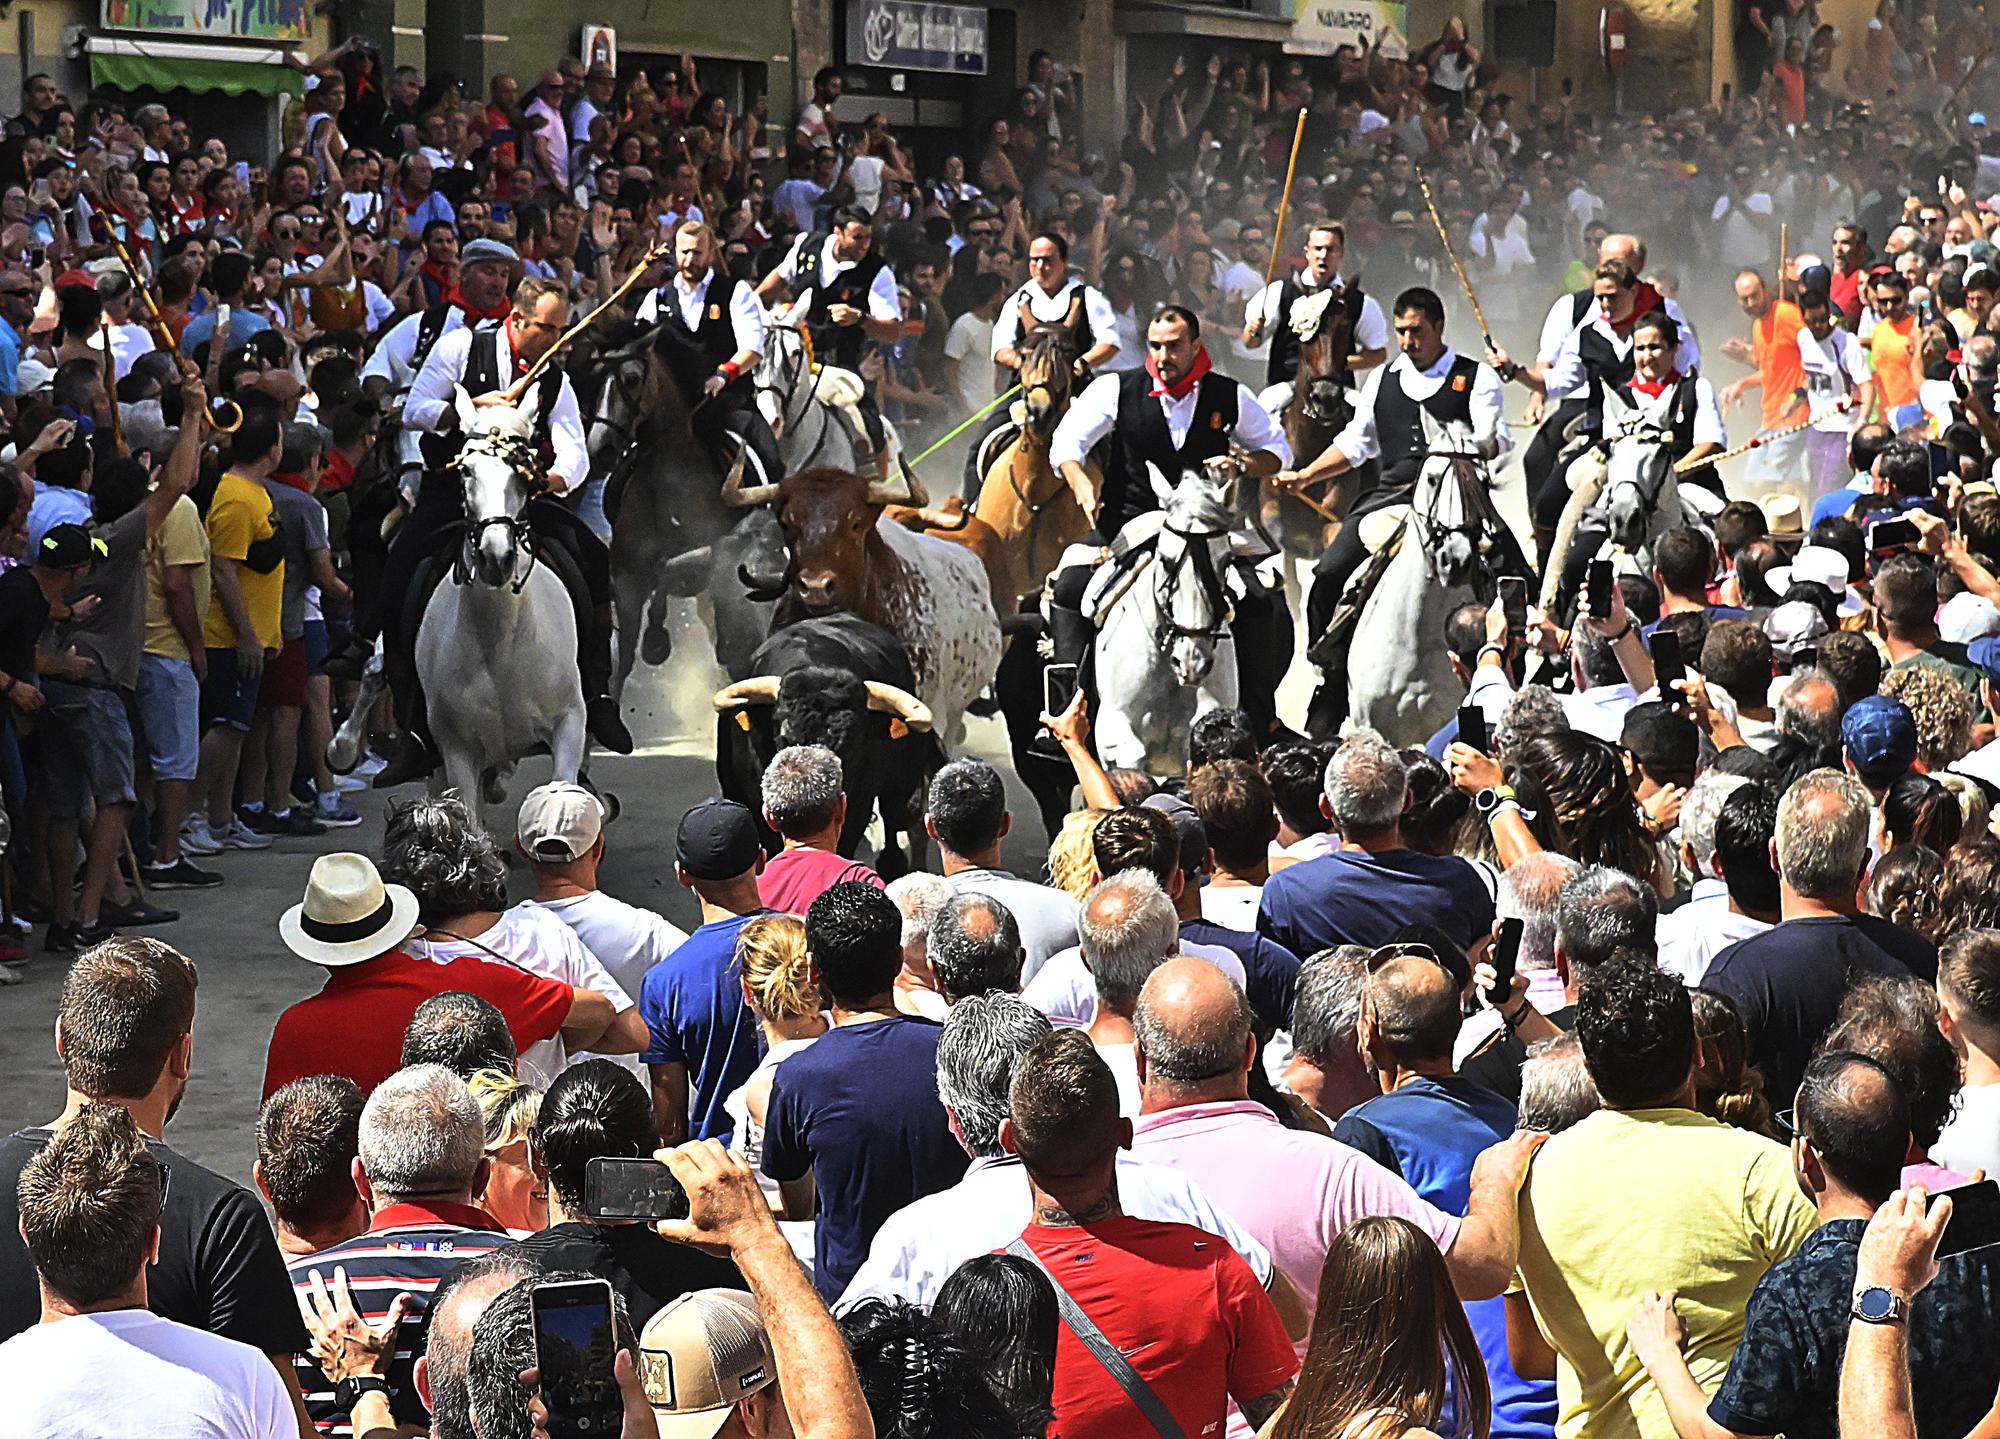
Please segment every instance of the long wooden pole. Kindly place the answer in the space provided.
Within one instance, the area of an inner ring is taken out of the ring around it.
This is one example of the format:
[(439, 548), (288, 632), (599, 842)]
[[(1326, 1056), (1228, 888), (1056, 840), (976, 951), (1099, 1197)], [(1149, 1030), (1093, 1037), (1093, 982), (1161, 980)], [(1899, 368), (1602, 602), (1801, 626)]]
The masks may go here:
[(609, 297), (559, 337), (547, 352), (539, 358), (521, 378), (502, 395), (508, 405), (516, 404), (527, 389), (560, 352), (607, 311), (621, 301), (651, 267), (670, 252), (665, 245), (650, 248), (639, 263)]
[(1271, 254), (1264, 278), (1267, 287), (1274, 278), (1282, 250), (1292, 188), (1308, 112), (1307, 108), (1302, 107), (1299, 111), (1273, 236)]
[(1445, 254), (1453, 269), (1472, 310), (1488, 351), (1497, 349), (1478, 299), (1467, 274), (1452, 246), (1443, 219), (1436, 205), (1427, 178), (1420, 166), (1415, 171), (1419, 185)]
[[(1677, 476), (1693, 473), (1766, 446), (1776, 440), (1802, 431), (1827, 415), (1809, 417), (1797, 423), (1763, 432), (1742, 444), (1701, 458), (1679, 462), (1673, 468)], [(1843, 413), (1852, 408), (1856, 401), (1852, 395), (1838, 402), (1827, 414)]]
[(107, 318), (100, 321), (100, 336), (103, 347), (102, 375), (107, 394), (114, 453), (122, 459), (127, 454), (116, 388), (115, 357), (112, 340), (112, 328)]

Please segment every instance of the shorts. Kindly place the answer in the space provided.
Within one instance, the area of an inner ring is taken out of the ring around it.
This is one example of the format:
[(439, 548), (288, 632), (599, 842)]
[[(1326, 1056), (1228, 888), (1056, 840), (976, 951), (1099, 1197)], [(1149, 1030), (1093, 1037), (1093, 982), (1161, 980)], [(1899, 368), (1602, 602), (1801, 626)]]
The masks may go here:
[(316, 673), (331, 651), (331, 641), (328, 624), (324, 619), (305, 620), (303, 638), (308, 669)]
[(241, 676), (239, 659), (235, 648), (207, 648), (208, 676), (201, 689), (203, 731), (224, 724), (247, 734), (255, 717), (260, 681)]
[(303, 709), (305, 703), (309, 671), (305, 639), (299, 638), (284, 641), (277, 655), (267, 657), (258, 694), (258, 706), (266, 709), (284, 707)]
[(193, 781), (198, 767), (201, 726), (201, 687), (189, 660), (144, 654), (141, 658), (136, 697), (145, 754), (153, 777), (158, 780)]
[(100, 806), (135, 803), (133, 737), (123, 695), (117, 689), (71, 684), (45, 678), (43, 720), (37, 732), (44, 736), (43, 761), (49, 779), (48, 800), (51, 817), (70, 820), (81, 815), (88, 800)]

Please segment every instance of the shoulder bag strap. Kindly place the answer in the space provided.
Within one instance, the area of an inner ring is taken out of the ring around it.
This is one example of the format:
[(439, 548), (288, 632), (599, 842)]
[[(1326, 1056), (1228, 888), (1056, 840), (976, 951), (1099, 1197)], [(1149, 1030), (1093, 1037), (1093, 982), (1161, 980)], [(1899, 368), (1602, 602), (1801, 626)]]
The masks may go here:
[(1063, 1322), (1133, 1402), (1162, 1439), (1186, 1439), (1186, 1435), (1164, 1403), (1108, 1337), (1101, 1330), (1023, 1239), (1017, 1238), (1005, 1248), (1007, 1253), (1023, 1258), (1034, 1264), (1049, 1280), (1054, 1290)]

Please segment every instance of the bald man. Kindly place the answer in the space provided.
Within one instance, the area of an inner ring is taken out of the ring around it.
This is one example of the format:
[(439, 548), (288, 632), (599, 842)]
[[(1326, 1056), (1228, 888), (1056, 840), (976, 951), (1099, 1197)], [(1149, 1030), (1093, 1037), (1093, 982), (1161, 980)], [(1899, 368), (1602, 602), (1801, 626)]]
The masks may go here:
[[(1392, 958), (1365, 978), (1357, 1029), (1358, 1045), (1382, 1092), (1349, 1112), (1335, 1127), (1335, 1136), (1406, 1179), (1423, 1199), (1455, 1214), (1474, 1196), (1479, 1155), (1515, 1132), (1515, 1107), (1496, 1092), (1454, 1073), (1452, 1058), (1462, 1012), (1457, 980), (1443, 965), (1425, 954)], [(1523, 1433), (1553, 1426), (1558, 1408), (1554, 1380), (1527, 1380), (1515, 1372), (1507, 1348), (1505, 1301), (1495, 1298), (1467, 1302), (1466, 1309), (1492, 1380), (1496, 1433)]]
[(1534, 1141), (1514, 1140), (1494, 1146), (1458, 1208), (1449, 1212), (1425, 1200), (1404, 1180), (1345, 1144), (1317, 1133), (1283, 1127), (1271, 1110), (1249, 1097), (1249, 1070), (1257, 1058), (1250, 1005), (1241, 987), (1204, 960), (1177, 956), (1156, 968), (1142, 987), (1135, 1016), (1142, 1105), (1131, 1148), (1138, 1157), (1180, 1169), (1272, 1252), (1274, 1264), (1312, 1305), (1330, 1241), (1359, 1217), (1388, 1214), (1410, 1220), (1438, 1243), (1461, 1297), (1490, 1299), (1506, 1286), (1518, 1252), (1513, 1200)]

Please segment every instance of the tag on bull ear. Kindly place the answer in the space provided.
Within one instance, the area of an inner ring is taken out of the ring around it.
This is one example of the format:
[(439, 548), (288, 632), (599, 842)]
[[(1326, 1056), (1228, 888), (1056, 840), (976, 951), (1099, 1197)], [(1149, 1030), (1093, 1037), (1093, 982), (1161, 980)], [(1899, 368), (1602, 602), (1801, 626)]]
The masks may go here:
[(751, 731), (753, 726), (748, 710), (738, 709), (734, 715), (735, 722), (740, 729), (747, 733)]
[(906, 722), (900, 718), (892, 718), (889, 725), (889, 735), (892, 740), (900, 740), (906, 738), (911, 733)]

